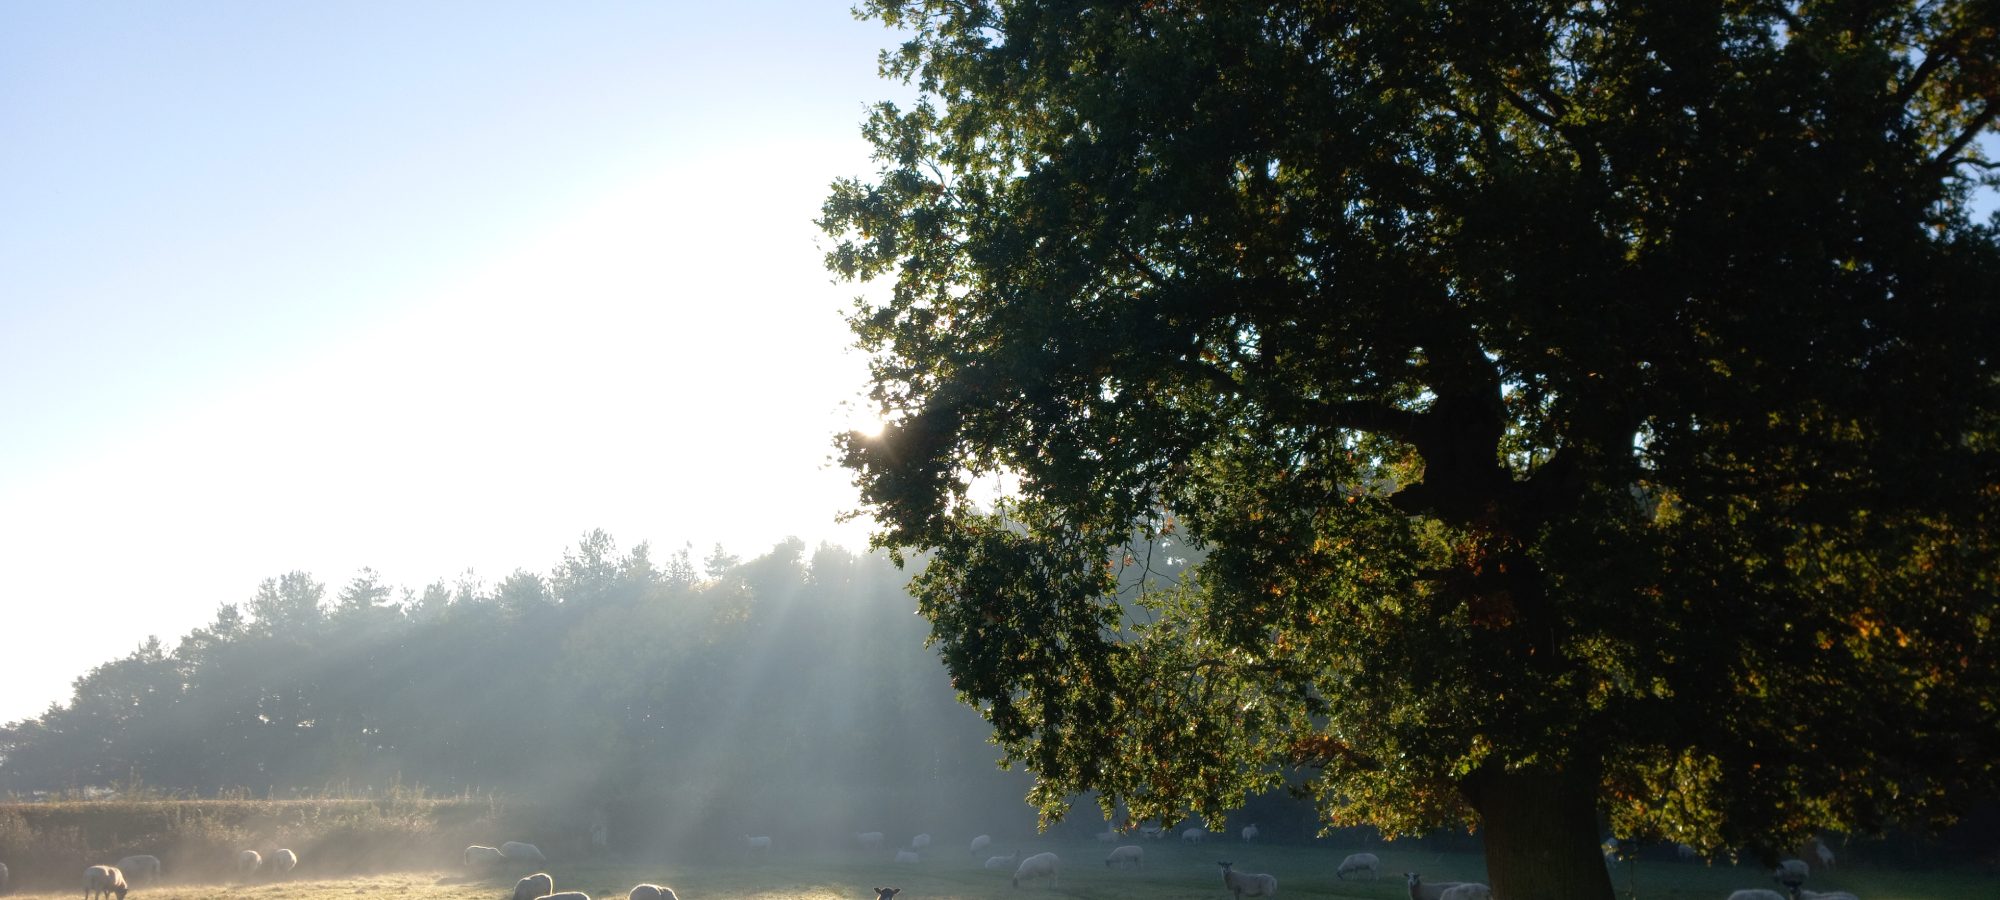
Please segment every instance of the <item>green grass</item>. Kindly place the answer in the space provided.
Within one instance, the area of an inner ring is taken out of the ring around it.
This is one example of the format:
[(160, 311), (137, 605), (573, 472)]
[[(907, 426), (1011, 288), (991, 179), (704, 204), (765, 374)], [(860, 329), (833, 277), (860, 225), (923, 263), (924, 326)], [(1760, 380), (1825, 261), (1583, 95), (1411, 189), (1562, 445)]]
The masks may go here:
[[(554, 876), (558, 890), (580, 890), (599, 900), (621, 900), (632, 885), (647, 881), (671, 886), (685, 900), (873, 900), (873, 886), (903, 887), (905, 900), (1226, 900), (1216, 863), (1226, 858), (1244, 871), (1273, 873), (1280, 882), (1279, 900), (1389, 900), (1406, 897), (1400, 873), (1412, 869), (1434, 880), (1485, 880), (1483, 861), (1477, 854), (1429, 852), (1408, 841), (1377, 847), (1259, 844), (1219, 841), (1203, 845), (1135, 841), (1146, 848), (1146, 865), (1140, 870), (1107, 870), (1101, 863), (1111, 844), (1030, 837), (999, 841), (998, 848), (1057, 852), (1063, 861), (1058, 887), (1011, 888), (1011, 870), (980, 869), (954, 838), (915, 866), (892, 864), (888, 852), (787, 854), (781, 846), (769, 860), (747, 860), (736, 850), (650, 865), (632, 862), (550, 862), (541, 868)], [(482, 878), (469, 878), (454, 870), (375, 874), (336, 879), (202, 883), (174, 881), (136, 885), (128, 900), (369, 900), (506, 900), (516, 877), (534, 870), (526, 867)], [(1815, 873), (1810, 888), (1850, 890), (1866, 900), (1958, 900), (2000, 897), (2000, 877), (1976, 872), (1909, 872), (1859, 867)], [(1772, 886), (1767, 876), (1755, 867), (1646, 861), (1636, 865), (1636, 896), (1642, 900), (1722, 900), (1735, 888)], [(1337, 880), (1333, 871), (1345, 853), (1365, 849), (1382, 857), (1384, 877), (1375, 881)], [(20, 891), (22, 900), (74, 900), (81, 888)], [(1632, 871), (1621, 865), (1613, 874), (1620, 898), (1626, 897)]]

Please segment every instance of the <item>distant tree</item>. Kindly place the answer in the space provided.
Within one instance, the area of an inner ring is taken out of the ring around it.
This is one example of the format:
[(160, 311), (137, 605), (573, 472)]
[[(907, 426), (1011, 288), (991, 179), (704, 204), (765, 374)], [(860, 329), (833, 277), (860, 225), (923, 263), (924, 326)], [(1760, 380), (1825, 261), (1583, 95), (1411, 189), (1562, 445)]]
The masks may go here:
[[(1278, 3), (871, 0), (862, 10), (909, 35), (882, 68), (922, 92), (914, 107), (880, 106), (865, 126), (882, 168), (873, 180), (837, 183), (824, 209), (834, 272), (894, 284), (851, 315), (888, 428), (843, 444), (882, 545), (928, 554), (914, 588), (959, 689), (985, 710), (1006, 753), (1036, 770), (1047, 809), (1086, 789), (1147, 818), (1226, 809), (1302, 765), (1329, 821), (1406, 831), (1477, 822), (1495, 891), (1517, 900), (1610, 898), (1596, 823), (1607, 812), (1619, 834), (1776, 848), (1816, 828), (1858, 830), (1947, 819), (1996, 789), (2000, 641), (1995, 641), (2000, 240), (1966, 213), (1995, 168), (1978, 141), (2000, 117), (2000, 9), (1991, 2)], [(1207, 551), (1183, 579), (1154, 586), (1120, 577), (1135, 528), (1143, 541), (1182, 538)], [(996, 512), (974, 509), (970, 484), (1001, 471), (1019, 488)]]

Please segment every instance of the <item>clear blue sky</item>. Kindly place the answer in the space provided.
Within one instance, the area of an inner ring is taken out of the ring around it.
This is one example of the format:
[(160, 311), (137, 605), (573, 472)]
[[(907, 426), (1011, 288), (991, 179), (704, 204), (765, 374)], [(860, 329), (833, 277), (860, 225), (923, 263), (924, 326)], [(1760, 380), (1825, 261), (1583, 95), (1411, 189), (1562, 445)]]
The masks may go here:
[(9, 649), (0, 655), (0, 722), (30, 715), (67, 696), (69, 680), (157, 634), (170, 643), (273, 575), (305, 568), (335, 589), (364, 565), (411, 589), (471, 568), (490, 583), (518, 567), (545, 572), (586, 529), (605, 527), (625, 545), (650, 540), (662, 556), (686, 542), (755, 555), (788, 535), (855, 544), (859, 531), (831, 521), (850, 501), (845, 476), (824, 463), (863, 373), (839, 319), (854, 288), (829, 282), (810, 223), (831, 179), (870, 171), (858, 127), (868, 103), (907, 93), (875, 76), (875, 54), (897, 35), (835, 3), (10, 3), (0, 7), (0, 558)]

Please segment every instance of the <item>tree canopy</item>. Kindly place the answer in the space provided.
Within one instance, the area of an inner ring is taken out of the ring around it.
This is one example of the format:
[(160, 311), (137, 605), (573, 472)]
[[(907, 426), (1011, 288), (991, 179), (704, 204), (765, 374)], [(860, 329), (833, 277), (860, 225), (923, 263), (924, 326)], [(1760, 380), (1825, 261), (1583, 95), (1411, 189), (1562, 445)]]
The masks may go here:
[[(1991, 2), (1313, 2), (873, 0), (861, 10), (907, 35), (881, 62), (920, 99), (877, 107), (864, 125), (880, 171), (834, 185), (823, 216), (833, 272), (892, 285), (850, 316), (888, 428), (841, 439), (881, 545), (929, 554), (914, 588), (962, 696), (983, 709), (1008, 753), (1033, 767), (1049, 811), (1086, 788), (1144, 818), (1217, 811), (1298, 771), (1331, 823), (1371, 822), (1398, 832), (1457, 822), (1481, 828), (1494, 887), (1510, 898), (1610, 897), (1597, 831), (1771, 850), (1815, 830), (1937, 823), (1995, 790), (2000, 660), (1993, 635), (2000, 503), (1995, 360), (2000, 233), (1971, 212), (1997, 185), (1981, 142), (2000, 114), (2000, 8)], [(1169, 541), (1202, 551), (1184, 578), (1150, 577), (1146, 565)], [(994, 474), (1014, 487), (997, 507), (974, 504), (972, 488)]]

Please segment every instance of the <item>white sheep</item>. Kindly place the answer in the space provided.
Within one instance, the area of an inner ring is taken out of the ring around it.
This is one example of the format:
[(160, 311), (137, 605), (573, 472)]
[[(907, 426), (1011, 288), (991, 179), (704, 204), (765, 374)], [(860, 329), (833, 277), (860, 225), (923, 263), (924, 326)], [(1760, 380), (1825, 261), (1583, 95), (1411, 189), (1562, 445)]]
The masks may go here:
[(865, 849), (876, 849), (881, 847), (885, 838), (884, 833), (879, 831), (855, 832), (854, 836), (857, 843)]
[(1814, 850), (1820, 865), (1824, 869), (1831, 869), (1835, 863), (1835, 854), (1822, 840), (1815, 838), (1814, 843)]
[(518, 880), (511, 900), (531, 900), (554, 893), (552, 876), (546, 873), (536, 873)]
[(293, 850), (281, 848), (273, 853), (271, 860), (274, 872), (278, 874), (289, 873), (298, 863), (298, 856)]
[(1020, 862), (1011, 880), (1013, 887), (1019, 888), (1023, 879), (1046, 878), (1048, 888), (1056, 888), (1059, 865), (1059, 858), (1053, 852), (1043, 852), (1028, 857)]
[(1206, 829), (1200, 826), (1190, 826), (1182, 831), (1180, 834), (1182, 840), (1187, 843), (1199, 843), (1205, 840), (1207, 833)]
[(1137, 845), (1124, 845), (1113, 849), (1105, 859), (1105, 866), (1110, 867), (1115, 866), (1119, 867), (1136, 868), (1142, 867), (1144, 851), (1142, 847)]
[(1774, 870), (1771, 877), (1787, 888), (1795, 888), (1801, 885), (1808, 879), (1810, 871), (1808, 864), (1804, 861), (1799, 859), (1787, 859), (1780, 862)]
[(239, 872), (246, 875), (256, 872), (261, 866), (263, 861), (262, 856), (258, 851), (245, 849), (239, 853), (237, 865)]
[(1741, 889), (1732, 892), (1726, 900), (1790, 900), (1786, 896), (1778, 892), (1766, 889)]
[(671, 888), (665, 886), (647, 883), (643, 883), (634, 886), (628, 894), (628, 900), (678, 900), (677, 896)]
[(972, 839), (970, 843), (970, 850), (969, 855), (976, 858), (979, 852), (991, 845), (992, 841), (991, 837), (985, 834), (981, 834)]
[(1406, 872), (1405, 876), (1410, 900), (1439, 900), (1445, 891), (1460, 886), (1464, 882), (1442, 882), (1431, 884), (1422, 884), (1420, 873)]
[(1336, 873), (1337, 879), (1342, 880), (1350, 873), (1366, 872), (1371, 881), (1379, 876), (1380, 861), (1378, 855), (1364, 852), (1351, 854), (1344, 858), (1337, 869)]
[(470, 845), (464, 850), (463, 857), (465, 867), (469, 869), (494, 865), (504, 862), (506, 858), (499, 848), (481, 845)]
[(744, 837), (746, 854), (761, 853), (768, 856), (773, 840), (768, 836), (748, 836)]
[(895, 855), (894, 862), (898, 864), (916, 864), (920, 862), (919, 854), (912, 850), (904, 849), (898, 849)]
[(103, 897), (115, 894), (118, 900), (123, 900), (129, 888), (123, 874), (117, 867), (105, 865), (87, 867), (84, 877), (85, 900), (90, 900), (95, 897)]
[(157, 878), (161, 871), (161, 861), (154, 855), (132, 855), (120, 859), (114, 866), (126, 875), (129, 881), (135, 882), (143, 878), (149, 880)]
[(1230, 891), (1236, 900), (1240, 900), (1244, 897), (1267, 897), (1274, 896), (1277, 889), (1277, 882), (1274, 876), (1268, 874), (1240, 873), (1234, 871), (1232, 862), (1219, 862), (1225, 888)]
[(1260, 835), (1260, 828), (1254, 823), (1243, 827), (1240, 832), (1241, 839), (1246, 842), (1255, 840)]
[(1493, 900), (1493, 894), (1489, 886), (1479, 883), (1462, 883), (1446, 889), (1440, 895), (1440, 900)]
[(993, 856), (988, 858), (982, 866), (988, 869), (1002, 869), (1012, 867), (1017, 861), (1019, 854), (1018, 850), (1007, 856)]
[(927, 833), (920, 833), (912, 838), (908, 849), (916, 850), (920, 850), (929, 846), (932, 842), (931, 836)]
[(536, 900), (592, 900), (586, 893), (578, 891), (567, 891), (546, 895)]
[(527, 862), (546, 862), (546, 858), (540, 849), (532, 844), (515, 841), (508, 841), (500, 845), (499, 849), (502, 855), (509, 860)]

